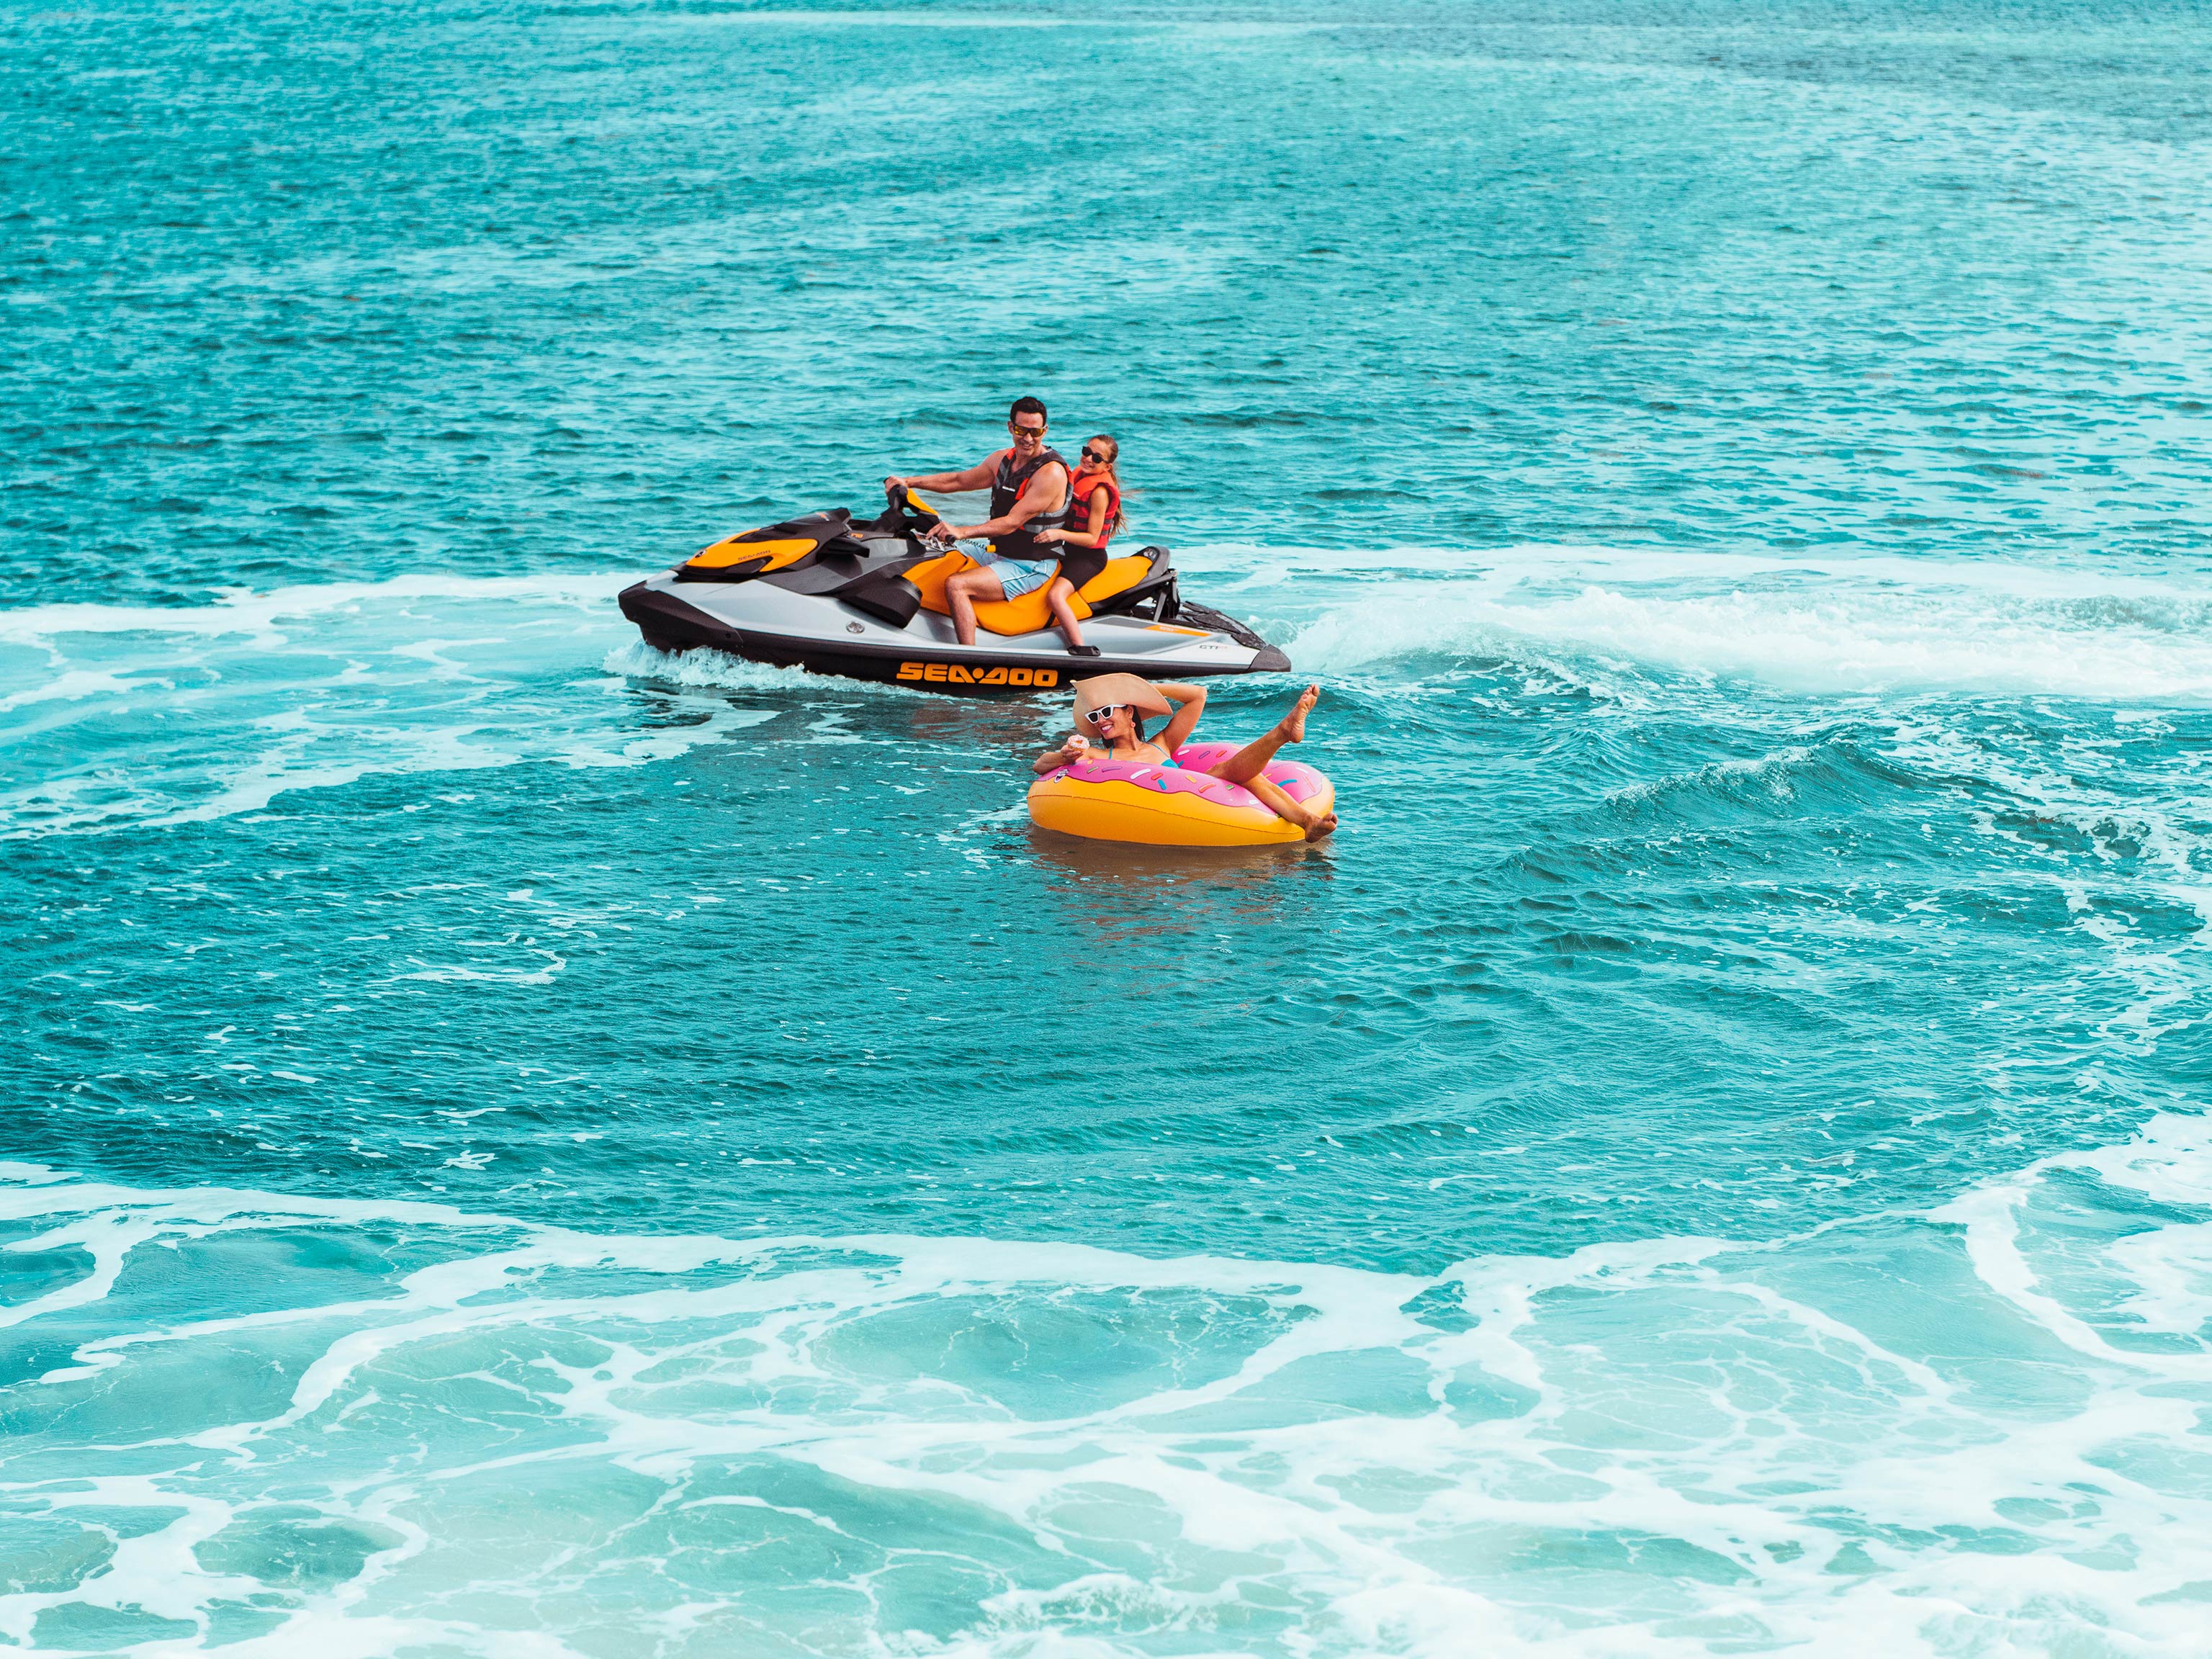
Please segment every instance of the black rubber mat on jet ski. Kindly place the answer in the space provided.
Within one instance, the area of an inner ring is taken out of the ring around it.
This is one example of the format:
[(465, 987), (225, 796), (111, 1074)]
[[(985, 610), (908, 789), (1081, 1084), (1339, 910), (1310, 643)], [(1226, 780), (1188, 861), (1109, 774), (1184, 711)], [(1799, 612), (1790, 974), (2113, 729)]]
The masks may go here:
[(1267, 648), (1268, 643), (1245, 624), (1212, 608), (1185, 600), (1177, 608), (1172, 619), (1176, 623), (1225, 634), (1247, 649), (1260, 650)]

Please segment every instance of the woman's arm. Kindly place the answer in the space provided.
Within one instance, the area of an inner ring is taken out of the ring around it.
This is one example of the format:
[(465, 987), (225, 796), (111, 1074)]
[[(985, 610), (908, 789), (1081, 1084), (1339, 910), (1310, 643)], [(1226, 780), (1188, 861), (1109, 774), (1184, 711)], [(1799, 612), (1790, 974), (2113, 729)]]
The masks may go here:
[(1079, 734), (1072, 734), (1060, 748), (1040, 755), (1033, 764), (1033, 772), (1041, 776), (1065, 766), (1073, 764), (1088, 757), (1089, 741)]
[(1101, 544), (1104, 528), (1108, 495), (1107, 490), (1102, 488), (1093, 491), (1090, 500), (1089, 523), (1087, 531), (1077, 532), (1062, 529), (1048, 529), (1036, 532), (1035, 538), (1038, 543), (1051, 543), (1095, 549)]
[(1201, 715), (1206, 694), (1201, 687), (1182, 684), (1158, 684), (1155, 689), (1176, 707), (1166, 728), (1154, 740), (1171, 756), (1189, 738)]

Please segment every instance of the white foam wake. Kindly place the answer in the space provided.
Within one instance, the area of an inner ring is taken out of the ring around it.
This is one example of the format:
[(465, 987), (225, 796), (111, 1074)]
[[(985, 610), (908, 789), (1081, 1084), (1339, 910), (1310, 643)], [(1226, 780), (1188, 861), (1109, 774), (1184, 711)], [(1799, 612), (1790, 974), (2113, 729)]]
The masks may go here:
[(370, 1656), (412, 1643), (486, 1656), (597, 1654), (614, 1620), (672, 1657), (788, 1649), (825, 1654), (1376, 1656), (1543, 1655), (2185, 1653), (2201, 1628), (2212, 1514), (2191, 1449), (2212, 1395), (2212, 1135), (2197, 1115), (2158, 1117), (2128, 1145), (2046, 1158), (1923, 1218), (1866, 1222), (1759, 1247), (1688, 1237), (1591, 1246), (1565, 1258), (1477, 1258), (1431, 1277), (1200, 1255), (1164, 1261), (1069, 1244), (884, 1236), (751, 1240), (597, 1237), (422, 1205), (104, 1187), (13, 1165), (0, 1216), (49, 1285), (0, 1319), (27, 1338), (52, 1323), (75, 1345), (17, 1393), (3, 1531), (36, 1523), (47, 1577), (0, 1595), (0, 1632), (46, 1643), (93, 1610), (173, 1621), (133, 1651)]
[[(1475, 656), (1733, 679), (1799, 692), (2034, 696), (2195, 704), (2212, 700), (2212, 586), (2122, 573), (1957, 560), (1744, 556), (1650, 550), (1522, 547), (1495, 551), (1437, 553), (1409, 549), (1348, 556), (1219, 549), (1218, 562), (1245, 570), (1241, 592), (1295, 625), (1289, 648), (1298, 665), (1328, 673), (1358, 672), (1418, 655)], [(1356, 570), (1366, 591), (1349, 601), (1325, 596)]]
[(720, 697), (701, 699), (685, 721), (645, 718), (621, 659), (625, 652), (648, 657), (612, 601), (623, 575), (552, 575), (480, 580), (427, 576), (236, 593), (198, 608), (56, 603), (0, 612), (0, 702), (9, 769), (0, 787), (0, 837), (189, 823), (259, 811), (288, 793), (341, 786), (373, 775), (465, 772), (539, 761), (573, 766), (627, 765), (671, 757), (771, 716)]
[(520, 577), (475, 579), (439, 574), (409, 574), (379, 581), (300, 585), (262, 593), (245, 589), (231, 590), (210, 605), (179, 607), (59, 602), (0, 610), (0, 641), (50, 649), (67, 635), (243, 636), (276, 648), (290, 643), (292, 629), (331, 614), (374, 610), (437, 613), (447, 608), (479, 610), (488, 605), (528, 608), (558, 606), (576, 612), (597, 613), (635, 575), (605, 573), (547, 573)]

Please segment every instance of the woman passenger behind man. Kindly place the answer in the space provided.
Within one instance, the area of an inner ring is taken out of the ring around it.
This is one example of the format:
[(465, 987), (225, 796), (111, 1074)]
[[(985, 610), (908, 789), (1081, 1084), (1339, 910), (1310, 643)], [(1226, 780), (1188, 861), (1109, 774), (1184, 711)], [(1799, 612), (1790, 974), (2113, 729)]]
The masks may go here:
[(1125, 524), (1117, 471), (1118, 443), (1111, 435), (1097, 434), (1085, 442), (1079, 467), (1071, 478), (1072, 505), (1064, 526), (1036, 532), (1034, 543), (1078, 550), (1061, 553), (1059, 571), (1047, 590), (1048, 604), (1073, 654), (1097, 656), (1099, 648), (1085, 644), (1070, 601), (1073, 595), (1104, 569), (1108, 542)]
[[(1206, 694), (1202, 688), (1187, 684), (1147, 684), (1164, 702), (1177, 705), (1158, 741), (1148, 741), (1144, 735), (1143, 711), (1132, 702), (1109, 704), (1085, 710), (1083, 718), (1107, 744), (1102, 753), (1083, 734), (1072, 735), (1060, 749), (1040, 755), (1032, 769), (1040, 775), (1089, 758), (1150, 762), (1182, 769), (1176, 752), (1190, 739), (1203, 708)], [(1279, 817), (1303, 829), (1308, 842), (1320, 840), (1339, 827), (1334, 811), (1317, 812), (1291, 799), (1279, 786), (1259, 775), (1284, 744), (1304, 741), (1305, 719), (1318, 700), (1318, 685), (1309, 685), (1270, 732), (1214, 766), (1195, 769), (1245, 787)]]

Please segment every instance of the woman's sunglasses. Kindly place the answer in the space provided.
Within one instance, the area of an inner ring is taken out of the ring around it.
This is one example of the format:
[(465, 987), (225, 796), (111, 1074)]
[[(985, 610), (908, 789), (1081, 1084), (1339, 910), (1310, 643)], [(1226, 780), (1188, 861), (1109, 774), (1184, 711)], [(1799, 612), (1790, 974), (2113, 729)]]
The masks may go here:
[(1085, 717), (1089, 722), (1102, 727), (1108, 724), (1111, 717), (1116, 712), (1133, 706), (1119, 704), (1099, 707), (1085, 712)]
[(1097, 465), (1107, 465), (1109, 456), (1085, 447), (1080, 453), (1081, 459)]

